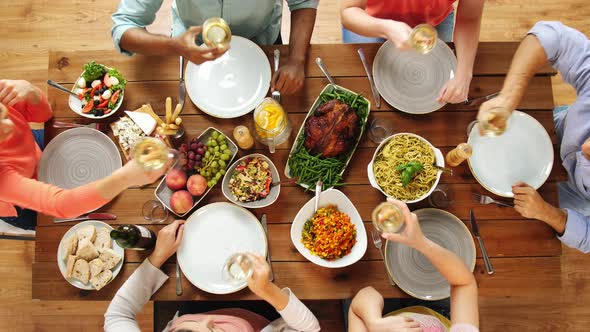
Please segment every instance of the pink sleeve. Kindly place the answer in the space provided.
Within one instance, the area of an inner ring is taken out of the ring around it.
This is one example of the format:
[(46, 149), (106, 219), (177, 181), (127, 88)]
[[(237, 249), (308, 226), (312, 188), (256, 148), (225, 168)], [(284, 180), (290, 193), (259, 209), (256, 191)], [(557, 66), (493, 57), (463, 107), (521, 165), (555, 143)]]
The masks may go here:
[(100, 196), (94, 183), (88, 184), (74, 189), (68, 190), (64, 189), (32, 179), (24, 177), (15, 171), (10, 170), (0, 172), (0, 200), (25, 208), (37, 211), (41, 213), (63, 218), (75, 217), (96, 209), (106, 204), (108, 200)]
[(46, 96), (39, 90), (41, 97), (41, 101), (37, 104), (32, 104), (25, 101), (22, 101), (14, 105), (13, 108), (20, 112), (23, 116), (28, 122), (38, 122), (40, 123), (45, 122), (52, 118), (53, 115), (51, 107), (48, 102)]
[(449, 332), (479, 332), (479, 329), (475, 326), (471, 324), (465, 323), (458, 323), (452, 325)]

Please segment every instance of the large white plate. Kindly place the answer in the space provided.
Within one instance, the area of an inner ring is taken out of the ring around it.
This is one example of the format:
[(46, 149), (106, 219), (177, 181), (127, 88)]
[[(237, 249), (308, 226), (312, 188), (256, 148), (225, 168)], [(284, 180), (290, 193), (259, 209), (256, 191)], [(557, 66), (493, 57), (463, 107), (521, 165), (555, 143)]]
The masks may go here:
[[(64, 278), (72, 285), (80, 289), (89, 290), (95, 290), (91, 283), (85, 284), (74, 278), (66, 278), (66, 263), (63, 258), (65, 249), (63, 245), (63, 241), (76, 232), (79, 228), (91, 225), (98, 229), (105, 228), (112, 230), (113, 228), (109, 225), (103, 222), (94, 220), (88, 220), (77, 224), (70, 228), (65, 234), (60, 241), (57, 254), (57, 260), (60, 272)], [(124, 260), (124, 249), (117, 244), (116, 241), (112, 241), (112, 248), (118, 255), (122, 257), (121, 261), (112, 269), (113, 276), (110, 282), (116, 278), (122, 267)]]
[(198, 108), (209, 115), (220, 118), (233, 118), (241, 116), (253, 110), (265, 97), (269, 89), (271, 76), (270, 65), (267, 57), (260, 47), (248, 39), (237, 36), (232, 36), (230, 49), (222, 56), (215, 60), (205, 62), (199, 66), (189, 61), (186, 70), (186, 86), (189, 97)]
[(183, 238), (177, 253), (178, 262), (184, 274), (193, 285), (207, 292), (217, 294), (226, 294), (238, 291), (246, 287), (246, 282), (235, 285), (224, 281), (222, 277), (223, 266), (229, 256), (235, 253), (248, 252), (266, 256), (267, 252), (267, 242), (265, 233), (258, 219), (249, 211), (236, 205), (225, 202), (217, 202), (202, 207), (189, 216), (185, 224)]
[(509, 119), (507, 128), (503, 135), (495, 137), (480, 136), (478, 125), (473, 126), (467, 142), (472, 146), (473, 153), (468, 162), (472, 173), (478, 182), (489, 191), (497, 195), (505, 197), (513, 197), (512, 185), (518, 181), (522, 181), (537, 189), (547, 180), (552, 168), (554, 157), (553, 145), (549, 136), (544, 127), (535, 119), (526, 113), (514, 111)]
[(326, 260), (312, 254), (301, 242), (302, 232), (305, 222), (313, 216), (315, 205), (315, 197), (309, 200), (300, 210), (293, 221), (291, 229), (291, 238), (294, 245), (301, 254), (308, 260), (317, 265), (330, 268), (339, 268), (351, 265), (361, 259), (365, 253), (367, 248), (367, 237), (362, 219), (354, 205), (347, 196), (340, 191), (335, 189), (329, 189), (321, 193), (320, 198), (319, 206), (324, 207), (328, 205), (336, 205), (340, 211), (348, 215), (351, 221), (355, 226), (357, 232), (356, 237), (357, 241), (349, 254), (341, 258), (332, 261)]
[[(385, 249), (385, 261), (387, 269), (397, 285), (408, 294), (423, 300), (439, 300), (450, 296), (450, 286), (448, 282), (424, 255), (411, 247), (391, 241), (387, 241)], [(474, 268), (476, 257), (475, 245), (471, 234), (462, 221), (450, 213), (439, 209), (426, 208), (414, 212), (418, 217), (422, 231), (426, 237), (460, 257), (472, 272)]]
[(414, 114), (424, 114), (438, 110), (445, 105), (436, 100), (444, 84), (453, 77), (457, 66), (457, 61), (455, 55), (445, 42), (439, 39), (434, 49), (429, 54), (420, 54), (412, 50), (401, 51), (396, 48), (391, 41), (386, 41), (380, 48), (375, 57), (373, 65), (373, 73), (377, 89), (383, 98), (393, 107), (404, 112)]
[(70, 189), (96, 181), (109, 175), (122, 166), (122, 161), (118, 148), (109, 137), (97, 130), (89, 128), (72, 128), (58, 135), (45, 147), (39, 163), (38, 172), (38, 179), (43, 182), (55, 185), (61, 188)]

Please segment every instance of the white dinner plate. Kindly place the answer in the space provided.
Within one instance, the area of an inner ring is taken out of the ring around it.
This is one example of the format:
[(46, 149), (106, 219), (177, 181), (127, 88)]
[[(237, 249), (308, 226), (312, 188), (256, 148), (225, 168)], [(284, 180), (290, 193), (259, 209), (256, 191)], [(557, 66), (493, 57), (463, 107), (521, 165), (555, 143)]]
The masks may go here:
[(545, 182), (550, 174), (554, 159), (554, 154), (552, 142), (545, 128), (533, 117), (520, 111), (514, 111), (509, 119), (506, 130), (502, 135), (494, 137), (480, 136), (478, 124), (474, 125), (469, 135), (468, 142), (474, 151), (468, 162), (472, 173), (478, 182), (489, 191), (497, 195), (505, 197), (513, 197), (512, 185), (519, 181), (525, 182), (537, 190)]
[(315, 205), (315, 198), (310, 199), (299, 211), (294, 220), (290, 231), (293, 244), (300, 253), (308, 260), (317, 265), (330, 268), (339, 268), (351, 265), (361, 259), (365, 253), (367, 248), (367, 236), (363, 222), (361, 217), (354, 205), (346, 195), (340, 191), (335, 189), (329, 189), (321, 193), (320, 197), (319, 208), (329, 205), (336, 205), (338, 210), (348, 215), (351, 221), (355, 225), (356, 231), (356, 242), (349, 254), (341, 258), (329, 261), (312, 254), (301, 242), (302, 232), (305, 222), (313, 216)]
[(253, 110), (264, 99), (270, 86), (271, 72), (267, 56), (258, 45), (245, 38), (237, 36), (232, 36), (230, 49), (218, 59), (205, 62), (200, 65), (189, 62), (186, 68), (186, 86), (189, 97), (198, 108), (209, 115), (220, 118), (233, 118), (241, 116)]
[(48, 143), (42, 154), (38, 168), (38, 179), (43, 182), (55, 185), (61, 188), (70, 189), (96, 181), (109, 175), (122, 166), (122, 160), (118, 149), (114, 142), (105, 134), (97, 130), (89, 128), (72, 128), (58, 135)]
[(184, 227), (184, 235), (177, 253), (177, 258), (183, 273), (192, 284), (204, 291), (215, 294), (229, 294), (240, 290), (246, 287), (246, 282), (239, 284), (232, 284), (222, 279), (222, 271), (224, 264), (232, 254), (248, 252), (266, 257), (267, 251), (267, 242), (265, 233), (258, 219), (250, 212), (244, 208), (227, 202), (217, 202), (202, 207), (189, 216)]
[[(93, 220), (87, 220), (89, 221), (80, 222), (70, 228), (64, 235), (60, 241), (57, 253), (57, 260), (59, 269), (63, 277), (72, 285), (80, 289), (89, 290), (95, 290), (91, 283), (85, 284), (74, 278), (66, 278), (66, 261), (63, 260), (65, 247), (64, 249), (63, 241), (76, 232), (79, 228), (91, 225), (98, 229), (105, 228), (112, 230), (113, 228), (109, 225), (101, 221)], [(113, 275), (109, 283), (117, 277), (122, 267), (124, 260), (124, 249), (117, 244), (116, 241), (111, 240), (112, 242), (112, 248), (118, 255), (122, 257), (121, 261), (111, 270)]]
[[(450, 286), (448, 282), (433, 265), (430, 260), (418, 251), (403, 244), (387, 240), (385, 248), (385, 263), (388, 271), (394, 280), (395, 284), (408, 294), (417, 298), (425, 300), (439, 300), (450, 296)], [(451, 213), (439, 209), (427, 208), (413, 211), (418, 217), (423, 234), (432, 241), (452, 252), (462, 259), (471, 272), (475, 268), (476, 256), (475, 245), (470, 232), (463, 222)]]
[(398, 50), (391, 41), (386, 41), (380, 48), (375, 57), (373, 65), (373, 74), (377, 89), (383, 98), (393, 107), (404, 112), (414, 114), (426, 114), (437, 110), (446, 105), (436, 100), (444, 84), (453, 77), (457, 66), (457, 61), (453, 52), (446, 43), (439, 39), (435, 47), (430, 53), (420, 54), (413, 50)]

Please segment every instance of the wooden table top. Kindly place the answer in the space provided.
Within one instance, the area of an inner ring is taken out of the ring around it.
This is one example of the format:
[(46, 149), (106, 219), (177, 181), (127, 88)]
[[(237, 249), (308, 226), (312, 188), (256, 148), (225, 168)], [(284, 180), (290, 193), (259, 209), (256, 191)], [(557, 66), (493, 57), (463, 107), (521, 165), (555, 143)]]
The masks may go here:
[[(468, 210), (473, 209), (480, 225), (480, 230), (496, 272), (492, 276), (486, 275), (478, 246), (475, 273), (481, 294), (500, 297), (525, 295), (543, 288), (559, 288), (561, 246), (550, 227), (539, 221), (522, 218), (514, 209), (474, 203), (471, 199), (472, 192), (487, 193), (471, 175), (467, 164), (455, 168), (453, 177), (443, 173), (440, 183), (448, 184), (455, 201), (447, 210), (461, 219), (469, 229)], [(289, 286), (300, 299), (335, 299), (350, 298), (362, 287), (373, 286), (386, 297), (407, 297), (403, 291), (389, 285), (382, 259), (370, 240), (365, 256), (360, 261), (346, 268), (328, 269), (314, 265), (298, 253), (290, 239), (290, 224), (299, 209), (313, 195), (294, 185), (285, 185), (278, 200), (270, 207), (252, 210), (257, 217), (267, 213), (271, 258), (276, 284), (281, 287)], [(426, 138), (445, 153), (466, 139), (466, 125), (476, 118), (477, 106), (447, 105), (442, 110), (426, 115), (412, 115), (394, 111), (384, 100), (380, 109), (376, 109), (365, 73), (356, 51), (361, 45), (371, 64), (378, 49), (379, 44), (311, 45), (309, 59), (320, 56), (338, 84), (367, 96), (372, 102), (371, 118), (386, 118), (394, 123), (395, 131), (413, 132)], [(178, 93), (178, 57), (161, 58), (141, 56), (127, 57), (110, 51), (50, 52), (48, 75), (50, 79), (71, 87), (81, 72), (83, 64), (92, 60), (118, 68), (129, 81), (122, 110), (133, 109), (150, 102), (159, 115), (163, 115), (165, 97), (171, 96), (176, 104)], [(56, 253), (61, 238), (73, 224), (54, 224), (52, 217), (40, 215), (38, 221), (35, 256), (32, 272), (32, 298), (46, 300), (110, 300), (119, 288), (147, 256), (148, 252), (126, 251), (124, 265), (119, 276), (101, 291), (85, 291), (72, 287), (60, 274), (56, 261)], [(499, 91), (518, 43), (489, 42), (480, 43), (469, 95), (473, 98)], [(345, 187), (340, 188), (354, 203), (368, 228), (371, 210), (385, 197), (368, 184), (366, 169), (376, 145), (364, 136), (344, 176)], [(556, 143), (552, 113), (553, 101), (550, 76), (555, 74), (554, 69), (546, 65), (532, 80), (529, 88), (518, 108), (539, 120)], [(327, 82), (313, 61), (307, 61), (305, 88), (294, 96), (282, 96), (282, 102), (296, 133), (313, 102)], [(117, 214), (118, 219), (109, 223), (113, 225), (126, 223), (143, 224), (156, 231), (164, 225), (150, 225), (141, 217), (141, 205), (154, 197), (155, 184), (142, 189), (128, 189), (99, 211)], [(174, 256), (161, 268), (171, 277), (153, 296), (153, 300), (239, 300), (257, 298), (246, 289), (237, 293), (221, 296), (206, 293), (193, 286), (183, 277), (183, 296), (175, 296)], [(218, 119), (206, 115), (196, 108), (187, 96), (182, 116), (188, 137), (195, 137), (211, 125), (230, 135), (236, 125), (245, 124), (252, 128), (252, 113), (236, 119)], [(49, 87), (48, 95), (56, 120), (89, 123), (93, 120), (80, 117), (69, 109), (66, 94)], [(556, 158), (550, 177), (539, 193), (550, 203), (557, 205), (557, 182), (568, 179), (559, 161), (558, 147), (554, 145)], [(282, 175), (294, 134), (289, 141), (277, 147), (277, 152), (271, 156), (265, 146), (256, 143), (254, 151), (269, 155)], [(217, 185), (200, 205), (226, 200)], [(52, 128), (49, 122), (46, 127), (46, 142), (64, 130)], [(412, 210), (427, 207), (426, 201), (409, 206)], [(272, 57), (273, 47), (263, 47), (268, 57)], [(288, 46), (278, 46), (284, 57), (288, 52)], [(114, 120), (118, 115), (104, 120)]]

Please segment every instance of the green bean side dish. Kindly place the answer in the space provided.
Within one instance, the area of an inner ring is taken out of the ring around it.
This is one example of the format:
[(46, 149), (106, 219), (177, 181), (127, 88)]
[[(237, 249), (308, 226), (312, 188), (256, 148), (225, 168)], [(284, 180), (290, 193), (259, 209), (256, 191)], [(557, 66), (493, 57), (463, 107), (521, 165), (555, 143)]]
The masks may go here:
[(289, 159), (288, 163), (290, 176), (298, 178), (298, 184), (307, 184), (308, 188), (306, 190), (314, 188), (317, 181), (321, 179), (323, 183), (323, 189), (341, 185), (343, 171), (352, 155), (364, 130), (367, 120), (369, 111), (368, 106), (368, 101), (359, 94), (351, 93), (335, 88), (330, 92), (322, 93), (319, 97), (323, 105), (323, 103), (336, 99), (350, 106), (356, 112), (359, 117), (359, 125), (361, 129), (359, 135), (356, 139), (357, 142), (352, 150), (335, 157), (325, 158), (320, 155), (311, 155), (304, 145), (305, 137), (305, 131), (301, 130), (301, 135), (297, 138), (293, 152)]

